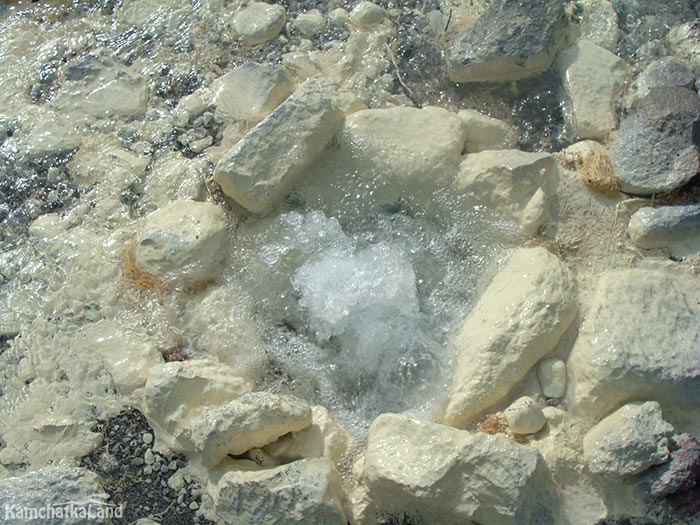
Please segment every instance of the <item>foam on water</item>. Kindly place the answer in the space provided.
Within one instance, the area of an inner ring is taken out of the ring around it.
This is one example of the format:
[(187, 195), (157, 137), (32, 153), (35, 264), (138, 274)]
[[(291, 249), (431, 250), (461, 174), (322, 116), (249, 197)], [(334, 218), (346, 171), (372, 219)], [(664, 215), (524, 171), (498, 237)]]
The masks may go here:
[(234, 237), (234, 271), (232, 275), (249, 297), (267, 343), (267, 353), (271, 363), (264, 388), (294, 394), (329, 408), (340, 421), (360, 436), (375, 416), (381, 413), (407, 411), (423, 417), (432, 417), (448, 385), (451, 356), (447, 346), (449, 330), (467, 314), (506, 249), (506, 243), (516, 232), (513, 226), (496, 220), (477, 207), (468, 207), (452, 189), (438, 191), (428, 199), (412, 197), (410, 191), (376, 193), (380, 183), (368, 183), (367, 174), (339, 178), (336, 174), (295, 190), (294, 197), (278, 215), (241, 224)]

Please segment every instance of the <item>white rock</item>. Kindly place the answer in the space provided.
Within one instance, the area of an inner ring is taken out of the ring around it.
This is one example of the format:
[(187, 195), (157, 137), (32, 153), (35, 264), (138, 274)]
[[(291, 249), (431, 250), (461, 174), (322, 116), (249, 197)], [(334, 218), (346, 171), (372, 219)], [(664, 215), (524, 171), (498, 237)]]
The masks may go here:
[(518, 132), (516, 128), (503, 121), (485, 115), (475, 110), (460, 110), (458, 115), (465, 125), (466, 133), (465, 153), (475, 153), (487, 150), (495, 150), (516, 148), (518, 136)]
[(210, 488), (217, 515), (230, 525), (299, 524), (345, 525), (347, 521), (342, 510), (342, 491), (338, 474), (332, 464), (326, 459), (317, 458), (300, 460), (283, 466), (270, 469), (255, 471), (230, 471), (223, 475), (215, 487)]
[(339, 26), (345, 25), (349, 19), (349, 13), (345, 9), (341, 8), (337, 8), (330, 12), (329, 17), (329, 22), (334, 25)]
[(142, 115), (146, 112), (148, 101), (148, 86), (143, 78), (132, 79), (126, 78), (111, 80), (89, 92), (78, 109), (93, 116), (105, 118), (114, 117), (134, 117)]
[(664, 408), (693, 406), (700, 397), (700, 331), (697, 321), (700, 317), (700, 285), (695, 279), (661, 270), (630, 269), (605, 273), (600, 279), (589, 310), (586, 314), (567, 364), (570, 386), (574, 396), (574, 409), (597, 417), (615, 409), (625, 402), (647, 397), (658, 400)]
[(370, 30), (383, 22), (387, 14), (383, 8), (369, 1), (362, 1), (350, 12), (349, 19), (352, 25), (363, 30)]
[(283, 195), (285, 190), (297, 180), (298, 176), (316, 160), (341, 127), (344, 116), (335, 104), (334, 97), (337, 87), (334, 83), (320, 78), (311, 78), (305, 82), (269, 116), (249, 132), (216, 166), (214, 177), (225, 193), (251, 212), (258, 213), (263, 211)]
[(293, 28), (300, 34), (308, 38), (311, 38), (321, 33), (325, 26), (325, 19), (321, 13), (317, 10), (312, 10), (298, 15), (293, 24)]
[(195, 419), (203, 412), (217, 407), (252, 391), (252, 385), (237, 375), (235, 370), (223, 364), (213, 361), (195, 359), (182, 362), (166, 363), (150, 369), (144, 392), (144, 414), (157, 435), (156, 449), (161, 450), (165, 448), (178, 452), (191, 451), (193, 448), (190, 439), (190, 433)]
[(652, 466), (663, 463), (669, 459), (669, 439), (673, 433), (673, 427), (662, 419), (661, 406), (656, 402), (650, 401), (643, 403), (632, 403), (622, 407), (595, 425), (586, 435), (583, 440), (584, 454), (589, 470), (595, 474), (618, 477), (629, 476), (641, 473)]
[(235, 375), (256, 382), (267, 364), (267, 356), (254, 320), (246, 311), (239, 294), (227, 286), (209, 287), (191, 300), (183, 318), (190, 342), (195, 351), (214, 356), (232, 368)]
[(53, 155), (67, 152), (76, 149), (80, 146), (80, 140), (77, 135), (64, 120), (54, 115), (49, 115), (46, 119), (41, 121), (33, 128), (28, 137), (27, 142), (27, 154), (31, 157), (38, 157), (46, 155)]
[(628, 74), (628, 68), (625, 62), (609, 51), (589, 41), (581, 40), (575, 45), (559, 52), (556, 63), (565, 88), (572, 102), (571, 121), (578, 135), (584, 138), (595, 139), (604, 139), (618, 126), (615, 102)]
[(544, 396), (550, 398), (559, 398), (565, 395), (566, 387), (566, 365), (562, 360), (556, 359), (545, 359), (540, 362), (538, 366), (538, 376)]
[(103, 361), (106, 369), (109, 373), (115, 386), (125, 395), (145, 385), (149, 369), (162, 363), (163, 359), (161, 354), (145, 335), (135, 327), (131, 327), (109, 320), (102, 320), (95, 323), (88, 324), (80, 330), (73, 340), (71, 347), (78, 355), (95, 355)]
[(74, 502), (77, 511), (83, 508), (86, 512), (89, 502), (94, 512), (98, 511), (102, 505), (107, 506), (107, 496), (102, 489), (96, 474), (84, 468), (61, 466), (44, 468), (21, 476), (0, 478), (0, 501), (3, 505), (2, 514), (2, 525), (24, 525), (30, 523), (50, 523), (58, 525), (87, 525), (91, 523), (107, 523), (103, 520), (63, 518), (44, 520), (27, 514), (33, 510), (37, 512), (53, 506), (64, 508), (65, 503)]
[(361, 173), (371, 173), (375, 177), (381, 177), (395, 195), (395, 189), (409, 188), (426, 191), (438, 184), (446, 185), (454, 176), (464, 147), (465, 133), (463, 124), (458, 116), (442, 108), (428, 106), (421, 109), (402, 107), (361, 110), (349, 116), (339, 138), (339, 153)]
[(137, 233), (134, 254), (137, 263), (142, 270), (163, 279), (174, 282), (187, 281), (202, 281), (210, 278), (221, 260), (225, 255), (224, 249), (227, 233), (225, 217), (221, 209), (214, 204), (190, 201), (176, 201), (148, 215)]
[(544, 427), (546, 420), (542, 410), (531, 397), (524, 396), (512, 403), (504, 412), (504, 416), (508, 424), (511, 431), (515, 434), (520, 434), (524, 435), (536, 433)]
[(621, 35), (618, 23), (618, 17), (611, 0), (582, 0), (580, 3), (583, 8), (580, 24), (583, 38), (592, 42), (612, 52), (614, 52)]
[(294, 86), (285, 69), (281, 66), (266, 64), (247, 63), (220, 77), (213, 83), (211, 100), (217, 111), (225, 118), (245, 121), (250, 124), (256, 124), (268, 115), (293, 92)]
[(517, 250), (493, 280), (469, 315), (451, 338), (449, 343), (455, 355), (455, 361), (450, 398), (444, 418), (448, 424), (459, 427), (467, 424), (482, 412), (505, 398), (513, 386), (523, 379), (531, 368), (554, 348), (565, 331), (574, 319), (576, 311), (576, 288), (573, 276), (557, 257), (542, 248)]
[(550, 216), (550, 200), (556, 188), (557, 167), (554, 158), (547, 153), (528, 153), (517, 150), (501, 150), (499, 151), (486, 151), (465, 156), (460, 166), (457, 181), (457, 187), (470, 202), (489, 208), (507, 219), (516, 221), (521, 224), (526, 235), (536, 235), (540, 227), (544, 225)]
[(276, 37), (283, 28), (286, 22), (286, 13), (283, 6), (276, 4), (270, 4), (255, 1), (235, 14), (233, 21), (233, 28), (244, 43), (248, 45), (257, 45), (268, 41)]
[(356, 476), (359, 487), (354, 499), (360, 511), (356, 517), (358, 525), (379, 523), (379, 517), (393, 515), (413, 517), (417, 522), (426, 524), (455, 525), (469, 523), (483, 523), (503, 525), (534, 523), (536, 518), (546, 519), (549, 509), (544, 490), (547, 484), (543, 458), (535, 448), (520, 445), (503, 436), (468, 432), (400, 415), (383, 414), (373, 422), (369, 432), (367, 451), (356, 467)]
[(328, 410), (321, 406), (313, 406), (312, 411), (312, 424), (305, 429), (298, 432), (293, 432), (264, 447), (264, 451), (271, 457), (285, 463), (299, 459), (315, 457), (325, 457), (338, 465), (348, 448), (351, 438), (347, 431), (334, 420)]
[(274, 441), (284, 434), (302, 430), (312, 424), (312, 410), (306, 403), (294, 397), (263, 392), (254, 392), (240, 397), (218, 408), (204, 412), (195, 420), (192, 433), (192, 440), (206, 465), (213, 466), (221, 462), (228, 454), (240, 455), (254, 448), (259, 448)]

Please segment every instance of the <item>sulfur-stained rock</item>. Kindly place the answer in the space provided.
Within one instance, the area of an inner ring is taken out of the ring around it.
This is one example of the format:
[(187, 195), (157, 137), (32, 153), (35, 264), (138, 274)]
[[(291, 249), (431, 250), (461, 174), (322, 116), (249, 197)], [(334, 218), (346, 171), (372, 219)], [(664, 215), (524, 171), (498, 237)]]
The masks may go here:
[(455, 360), (450, 397), (444, 418), (447, 423), (460, 428), (472, 421), (482, 412), (505, 398), (513, 386), (523, 379), (530, 369), (553, 349), (574, 318), (576, 311), (576, 286), (572, 274), (558, 258), (542, 248), (517, 250), (493, 280), (469, 315), (452, 337), (449, 344), (455, 355)]
[(517, 150), (495, 150), (466, 155), (460, 165), (456, 184), (458, 188), (472, 204), (484, 206), (507, 219), (516, 221), (521, 224), (526, 235), (535, 235), (541, 226), (545, 224), (550, 214), (550, 199), (555, 191), (557, 167), (553, 157), (545, 153), (528, 153)]
[(195, 359), (181, 362), (166, 363), (152, 368), (149, 372), (144, 392), (144, 413), (156, 436), (156, 444), (159, 449), (166, 448), (177, 452), (192, 451), (190, 432), (195, 419), (203, 412), (217, 407), (252, 391), (252, 384), (238, 376), (233, 368), (214, 361)]
[(333, 82), (320, 78), (311, 78), (304, 83), (266, 118), (255, 127), (220, 160), (215, 169), (214, 177), (228, 196), (253, 213), (260, 213), (276, 202), (297, 179), (305, 169), (314, 163), (342, 126), (344, 115), (337, 107), (334, 96), (338, 88)]
[(546, 469), (541, 455), (535, 448), (521, 445), (504, 436), (468, 432), (395, 414), (383, 414), (373, 422), (369, 432), (367, 451), (354, 470), (359, 485), (353, 499), (359, 514), (355, 518), (359, 525), (375, 524), (381, 516), (407, 516), (427, 525), (455, 525), (469, 523), (483, 523), (503, 525), (534, 523), (536, 518), (546, 520), (551, 510), (546, 493)]
[(220, 407), (203, 412), (194, 422), (192, 433), (192, 441), (206, 466), (216, 466), (229, 454), (240, 455), (254, 448), (259, 448), (272, 442), (287, 433), (302, 430), (312, 424), (312, 410), (304, 401), (294, 397), (261, 392), (254, 392), (240, 397)]

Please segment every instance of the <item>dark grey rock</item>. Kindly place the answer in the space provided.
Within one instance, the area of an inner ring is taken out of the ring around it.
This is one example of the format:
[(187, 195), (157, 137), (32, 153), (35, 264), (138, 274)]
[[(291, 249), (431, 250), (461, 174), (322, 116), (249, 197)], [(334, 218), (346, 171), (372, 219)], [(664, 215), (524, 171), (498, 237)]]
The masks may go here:
[(690, 89), (693, 87), (695, 80), (695, 75), (683, 62), (674, 57), (665, 57), (651, 63), (639, 76), (636, 81), (637, 89), (637, 97), (642, 98), (648, 94), (651, 89), (665, 87), (678, 87)]
[(679, 449), (672, 452), (670, 461), (654, 470), (651, 475), (656, 476), (650, 487), (650, 493), (656, 497), (664, 497), (691, 489), (700, 484), (700, 441), (687, 434), (682, 434), (674, 439)]
[(628, 232), (634, 243), (643, 248), (662, 248), (676, 243), (700, 240), (700, 204), (676, 206), (657, 208), (644, 207), (637, 211), (632, 217), (629, 224)]
[(619, 134), (611, 147), (611, 160), (618, 180), (623, 192), (644, 195), (669, 192), (686, 184), (700, 169), (700, 154), (698, 147), (700, 140), (700, 101), (694, 91), (682, 88), (655, 88), (641, 100), (638, 111), (624, 120), (621, 125)]
[(447, 61), (450, 77), (457, 82), (492, 82), (511, 81), (541, 73), (549, 68), (564, 39), (567, 23), (563, 2), (556, 0), (500, 0), (492, 3), (473, 26), (460, 35), (447, 51)]

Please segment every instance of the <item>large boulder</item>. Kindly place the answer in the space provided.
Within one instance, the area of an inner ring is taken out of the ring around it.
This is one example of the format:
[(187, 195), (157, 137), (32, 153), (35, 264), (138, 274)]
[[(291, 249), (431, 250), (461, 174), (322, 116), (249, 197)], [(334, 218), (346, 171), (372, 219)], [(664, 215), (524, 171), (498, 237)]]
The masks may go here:
[(138, 231), (133, 255), (135, 262), (142, 271), (168, 282), (181, 283), (188, 283), (206, 280), (210, 278), (225, 255), (224, 249), (227, 236), (227, 226), (223, 211), (214, 204), (204, 202), (186, 201), (176, 201), (146, 216)]
[(605, 139), (611, 131), (617, 128), (616, 99), (624, 84), (628, 71), (626, 63), (614, 54), (590, 41), (582, 40), (576, 44), (561, 51), (557, 57), (557, 67), (572, 105), (570, 119), (577, 134), (585, 139)]
[(674, 428), (663, 420), (660, 404), (651, 402), (629, 404), (622, 407), (596, 424), (585, 436), (583, 442), (584, 458), (590, 471), (595, 474), (610, 477), (624, 477), (638, 474), (653, 466), (666, 462), (670, 458), (669, 440), (673, 433)]
[(447, 64), (450, 77), (456, 82), (496, 82), (516, 80), (541, 73), (549, 68), (563, 40), (567, 22), (563, 3), (557, 0), (497, 0), (492, 3), (473, 25), (457, 38), (447, 51)]
[(361, 110), (349, 116), (339, 138), (339, 153), (349, 160), (361, 172), (368, 172), (381, 177), (394, 188), (433, 186), (441, 183), (446, 185), (455, 173), (463, 151), (466, 133), (462, 122), (457, 115), (439, 107), (425, 107), (421, 109), (405, 107)]
[(557, 166), (553, 157), (546, 153), (529, 153), (516, 150), (490, 150), (466, 155), (460, 165), (456, 181), (457, 187), (473, 204), (483, 206), (507, 219), (518, 222), (526, 235), (534, 236), (550, 217), (550, 201), (555, 191), (557, 176)]
[(346, 525), (347, 521), (342, 510), (342, 492), (339, 475), (330, 461), (321, 458), (299, 460), (286, 465), (264, 470), (238, 471), (229, 471), (221, 477), (215, 487), (211, 488), (216, 513), (229, 525), (267, 525), (300, 524)]
[(305, 429), (312, 424), (312, 411), (309, 405), (297, 398), (286, 395), (279, 395), (263, 392), (254, 392), (240, 397), (220, 407), (203, 412), (194, 422), (191, 437), (196, 450), (200, 454), (205, 465), (216, 466), (229, 455), (240, 455), (252, 449), (262, 447), (274, 441), (285, 434)]
[(543, 248), (516, 250), (488, 287), (475, 307), (450, 340), (455, 359), (449, 402), (444, 416), (447, 424), (459, 427), (466, 425), (487, 409), (504, 399), (512, 389), (540, 359), (552, 351), (576, 315), (576, 286), (572, 274), (558, 258)]
[(570, 384), (569, 388), (575, 410), (597, 417), (615, 409), (625, 402), (647, 397), (658, 400), (664, 408), (693, 406), (700, 395), (700, 329), (697, 322), (700, 317), (700, 282), (689, 277), (660, 270), (632, 269), (606, 272), (601, 278), (570, 355), (568, 365)]
[(304, 171), (314, 163), (342, 126), (344, 115), (335, 102), (334, 96), (338, 88), (333, 82), (315, 77), (305, 82), (266, 118), (256, 126), (221, 159), (215, 168), (214, 177), (225, 193), (246, 209), (254, 213), (261, 213), (276, 202)]
[(657, 88), (650, 90), (649, 94), (641, 100), (638, 111), (624, 120), (620, 127), (620, 131), (611, 148), (611, 161), (622, 190), (628, 193), (644, 195), (668, 192), (683, 186), (700, 171), (700, 101), (696, 93), (691, 90), (683, 88)]
[(176, 452), (192, 451), (190, 433), (195, 419), (204, 411), (213, 409), (234, 399), (252, 391), (252, 384), (236, 375), (236, 371), (229, 366), (213, 361), (195, 359), (181, 362), (165, 363), (150, 369), (144, 392), (144, 413), (155, 433), (157, 449), (166, 448)]
[[(113, 517), (120, 517), (120, 508), (107, 504), (107, 496), (102, 489), (96, 474), (83, 468), (61, 466), (44, 468), (27, 474), (0, 479), (0, 518), (5, 525), (23, 525), (29, 523), (49, 523), (57, 525), (84, 525), (110, 523), (108, 516), (102, 519), (96, 513), (113, 513)], [(69, 510), (63, 516), (54, 511), (53, 517), (38, 514), (50, 510), (63, 511), (67, 505)], [(87, 515), (90, 507), (94, 515)]]
[(355, 467), (358, 486), (354, 499), (358, 509), (357, 524), (362, 525), (378, 523), (380, 517), (386, 518), (392, 516), (413, 518), (417, 523), (446, 525), (472, 523), (487, 523), (491, 525), (520, 525), (551, 522), (549, 501), (546, 495), (547, 476), (543, 458), (535, 448), (517, 444), (504, 436), (468, 432), (395, 414), (385, 414), (378, 417), (370, 428), (366, 454)]

